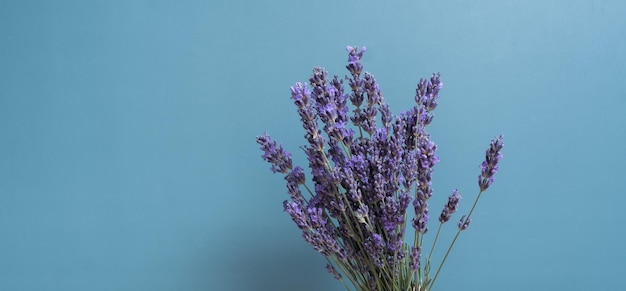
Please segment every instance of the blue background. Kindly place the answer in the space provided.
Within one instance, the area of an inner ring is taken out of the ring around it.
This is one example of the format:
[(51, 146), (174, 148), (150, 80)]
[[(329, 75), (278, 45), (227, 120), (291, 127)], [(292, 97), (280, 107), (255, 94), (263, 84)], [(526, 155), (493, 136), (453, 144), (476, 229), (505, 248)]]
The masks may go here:
[[(287, 198), (283, 178), (270, 172), (254, 139), (266, 130), (293, 152), (296, 163), (307, 165), (298, 146), (306, 141), (289, 93), (291, 84), (307, 80), (314, 65), (324, 66), (332, 74), (345, 75), (346, 45), (367, 46), (364, 67), (375, 75), (394, 114), (411, 107), (417, 79), (441, 71), (444, 86), (430, 133), (439, 146), (440, 163), (435, 170), (431, 211), (438, 214), (451, 190), (458, 187), (464, 195), (460, 212), (467, 212), (477, 191), (476, 177), (489, 140), (501, 132), (505, 137), (504, 157), (496, 181), (481, 201), (470, 229), (463, 233), (434, 289), (440, 290), (622, 290), (624, 283), (626, 200), (623, 188), (626, 128), (626, 2), (602, 0), (532, 1), (410, 1), (0, 1), (0, 290), (344, 290), (341, 284), (325, 273), (323, 259), (304, 242), (280, 204)], [(450, 225), (441, 241), (448, 242), (455, 228)]]

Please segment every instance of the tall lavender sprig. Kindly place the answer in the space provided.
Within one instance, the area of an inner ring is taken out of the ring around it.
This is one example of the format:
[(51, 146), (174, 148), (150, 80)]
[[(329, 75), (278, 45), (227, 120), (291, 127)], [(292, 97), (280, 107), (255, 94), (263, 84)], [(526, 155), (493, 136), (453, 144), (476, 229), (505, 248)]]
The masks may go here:
[(412, 221), (412, 225), (415, 229), (414, 241), (413, 245), (421, 247), (423, 243), (423, 238), (428, 230), (427, 224), (429, 220), (429, 213), (428, 200), (432, 195), (432, 174), (435, 164), (439, 162), (439, 158), (436, 154), (437, 147), (435, 143), (430, 140), (430, 136), (425, 129), (432, 121), (434, 117), (433, 112), (437, 106), (437, 101), (442, 84), (439, 78), (439, 74), (433, 74), (430, 80), (421, 79), (417, 85), (415, 99), (415, 105), (404, 117), (406, 121), (408, 137), (406, 142), (410, 155), (415, 155), (417, 162), (416, 172), (417, 178), (415, 194), (413, 203), (415, 215)]
[(457, 210), (459, 201), (462, 197), (456, 188), (449, 197), (447, 202), (442, 211), (439, 217), (439, 221), (440, 223), (427, 259), (425, 271), (428, 276), (428, 272), (429, 274), (431, 263), (431, 258), (438, 240), (443, 224), (446, 223)]
[(481, 165), (481, 174), (479, 177), (479, 192), (468, 214), (467, 215), (463, 215), (457, 225), (458, 229), (435, 275), (430, 283), (430, 288), (434, 284), (443, 266), (447, 259), (449, 254), (461, 232), (467, 229), (472, 221), (471, 217), (482, 194), (493, 182), (493, 176), (497, 171), (499, 161), (502, 157), (501, 151), (504, 145), (503, 140), (503, 136), (501, 135), (492, 140), (489, 148), (486, 152), (486, 159)]

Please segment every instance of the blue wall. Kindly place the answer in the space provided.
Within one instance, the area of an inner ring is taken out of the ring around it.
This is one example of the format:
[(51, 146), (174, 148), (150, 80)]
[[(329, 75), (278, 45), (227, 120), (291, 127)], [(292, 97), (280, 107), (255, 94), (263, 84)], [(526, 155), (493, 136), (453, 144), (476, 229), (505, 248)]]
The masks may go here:
[[(438, 282), (437, 290), (623, 290), (625, 198), (624, 187), (626, 113), (626, 2), (614, 0), (522, 1), (173, 1), (1, 1), (0, 6), (0, 290), (345, 290), (324, 271), (324, 260), (306, 244), (280, 205), (287, 196), (281, 177), (270, 173), (254, 140), (266, 130), (293, 152), (297, 163), (307, 164), (298, 146), (304, 143), (303, 133), (289, 96), (289, 85), (307, 80), (314, 65), (325, 66), (331, 74), (345, 75), (346, 45), (368, 46), (363, 65), (376, 77), (393, 112), (410, 108), (417, 80), (439, 70), (445, 85), (430, 133), (439, 146), (440, 163), (436, 168), (431, 211), (438, 212), (450, 190), (458, 187), (465, 196), (460, 212), (467, 212), (476, 191), (477, 167), (491, 138), (503, 132), (506, 145), (500, 173), (479, 206), (470, 229), (462, 235)], [(441, 240), (450, 239), (452, 229)]]

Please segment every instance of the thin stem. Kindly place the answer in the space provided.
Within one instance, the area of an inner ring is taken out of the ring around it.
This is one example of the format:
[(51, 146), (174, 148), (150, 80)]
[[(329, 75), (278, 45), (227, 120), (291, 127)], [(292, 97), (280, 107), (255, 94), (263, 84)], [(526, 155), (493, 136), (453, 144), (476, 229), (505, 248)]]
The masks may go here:
[[(351, 291), (351, 290), (344, 280), (341, 278), (338, 280), (341, 281), (345, 287), (347, 289), (345, 290)], [(345, 275), (347, 275), (347, 273), (343, 266), (343, 264), (337, 264), (344, 274)], [(349, 275), (348, 278), (354, 286), (356, 286), (354, 281), (353, 280)], [(327, 262), (330, 264), (331, 264), (330, 258), (326, 257)], [(338, 260), (337, 257), (334, 257), (335, 261), (340, 261), (341, 263), (341, 260)]]
[[(462, 230), (460, 226), (459, 228), (446, 253), (433, 279), (430, 284), (429, 290), (430, 288), (431, 290), (442, 268), (446, 261), (448, 256)], [(461, 222), (461, 226), (467, 222), (470, 218), (483, 192), (482, 189), (477, 196), (470, 211), (463, 222)]]
[(430, 269), (430, 265), (431, 259), (433, 253), (441, 231), (443, 223), (440, 223), (438, 230), (435, 237), (429, 254), (427, 258), (425, 270), (425, 274), (427, 277)]
[(342, 148), (344, 152), (348, 157), (349, 159), (353, 156), (352, 155), (350, 151), (346, 146), (345, 142), (342, 139), (341, 144)]
[(456, 234), (444, 257), (433, 279), (430, 283), (430, 287), (431, 289), (438, 276), (452, 248), (458, 237), (461, 232), (461, 230), (459, 229)]
[(312, 197), (314, 197), (314, 195), (310, 188), (305, 184), (303, 184), (303, 185), (307, 191), (311, 196)]
[(429, 262), (434, 251), (434, 249), (438, 240), (439, 235), (442, 227), (443, 223), (440, 223), (439, 227), (432, 245), (431, 250), (428, 257), (428, 260)]
[(473, 205), (470, 211), (467, 216), (465, 221), (467, 221), (471, 216), (481, 196), (481, 194), (485, 191), (480, 191), (478, 195), (477, 196), (476, 200), (475, 200)]

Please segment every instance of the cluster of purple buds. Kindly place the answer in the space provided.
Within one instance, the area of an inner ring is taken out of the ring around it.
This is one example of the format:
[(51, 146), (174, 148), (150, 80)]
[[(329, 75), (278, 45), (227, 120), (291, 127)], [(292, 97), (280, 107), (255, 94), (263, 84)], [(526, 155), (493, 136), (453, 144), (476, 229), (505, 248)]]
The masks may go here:
[(498, 170), (498, 163), (502, 156), (500, 152), (504, 144), (502, 140), (503, 139), (502, 134), (495, 139), (491, 141), (490, 148), (486, 152), (486, 158), (481, 165), (481, 175), (478, 176), (478, 180), (479, 186), (481, 191), (484, 191), (493, 183), (494, 179), (493, 177)]
[(414, 247), (411, 247), (410, 257), (409, 266), (412, 271), (417, 271), (420, 267), (421, 252), (421, 248), (417, 246), (412, 246)]
[(468, 218), (467, 215), (463, 215), (460, 220), (458, 224), (457, 225), (459, 229), (460, 230), (462, 231), (467, 229), (468, 228), (470, 223), (471, 223), (471, 218)]
[(457, 192), (459, 191), (455, 189), (452, 194), (453, 195), (449, 196), (448, 202), (445, 206), (439, 218), (440, 223), (444, 223), (448, 221), (451, 217), (453, 213), (455, 213), (458, 207), (459, 200), (463, 197)]
[(271, 164), (271, 168), (272, 172), (276, 173), (277, 172), (285, 174), (292, 169), (292, 161), (291, 154), (287, 152), (283, 149), (282, 144), (278, 145), (276, 141), (271, 140), (270, 136), (267, 133), (263, 136), (257, 137), (257, 143), (261, 145), (261, 149), (264, 153), (262, 158)]

